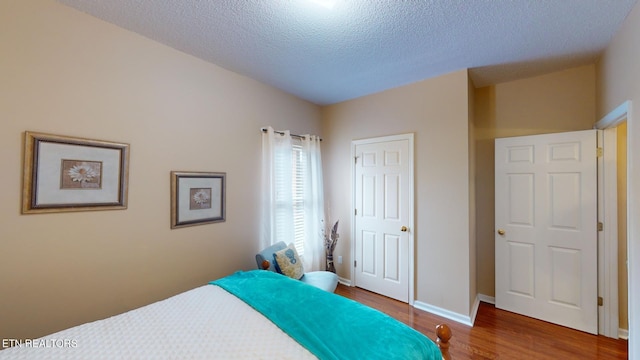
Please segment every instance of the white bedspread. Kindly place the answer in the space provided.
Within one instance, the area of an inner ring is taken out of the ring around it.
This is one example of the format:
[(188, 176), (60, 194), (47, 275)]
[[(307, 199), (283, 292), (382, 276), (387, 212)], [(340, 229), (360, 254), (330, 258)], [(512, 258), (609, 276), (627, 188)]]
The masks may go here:
[(159, 302), (106, 319), (80, 325), (42, 338), (28, 346), (24, 344), (0, 351), (0, 359), (187, 359), (316, 359), (311, 353), (282, 331), (269, 320), (234, 296), (217, 286), (205, 285)]

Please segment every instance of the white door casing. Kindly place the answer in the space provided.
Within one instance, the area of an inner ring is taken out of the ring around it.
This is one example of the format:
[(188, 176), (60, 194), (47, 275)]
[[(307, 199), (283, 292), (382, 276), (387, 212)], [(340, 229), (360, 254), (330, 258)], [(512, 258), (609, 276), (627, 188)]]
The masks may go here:
[[(599, 334), (614, 338), (619, 338), (618, 279), (618, 262), (626, 259), (618, 259), (618, 225), (617, 178), (618, 174), (617, 169), (618, 162), (617, 155), (617, 127), (622, 123), (629, 120), (629, 113), (631, 106), (631, 101), (626, 101), (596, 123), (594, 128), (602, 130), (598, 140), (604, 140), (598, 145), (604, 148), (603, 156), (599, 158), (598, 164), (599, 182), (599, 221), (604, 222), (604, 229), (598, 233), (599, 251), (599, 295), (604, 298), (603, 306), (599, 307)], [(630, 324), (631, 322), (631, 313), (628, 312)], [(631, 304), (630, 297), (628, 297), (628, 304)], [(627, 231), (627, 239), (629, 239), (629, 231)], [(628, 182), (628, 177), (624, 182)]]
[(495, 237), (496, 307), (565, 326), (596, 334), (598, 329), (597, 296), (597, 185), (596, 162), (597, 156), (596, 129), (573, 132), (495, 139), (495, 168), (496, 232)]
[(412, 177), (413, 159), (413, 134), (386, 137), (354, 141), (352, 147), (354, 158), (354, 238), (354, 285), (405, 302), (413, 303), (413, 181)]

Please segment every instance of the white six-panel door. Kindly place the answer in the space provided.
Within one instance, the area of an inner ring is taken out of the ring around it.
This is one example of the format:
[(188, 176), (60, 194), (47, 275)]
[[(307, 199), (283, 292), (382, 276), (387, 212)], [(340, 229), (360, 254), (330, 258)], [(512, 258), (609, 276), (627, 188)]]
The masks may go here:
[(409, 227), (410, 215), (410, 159), (409, 154), (410, 139), (359, 143), (355, 145), (355, 182), (354, 186), (355, 218), (355, 285), (374, 292), (405, 302), (409, 302), (409, 273), (410, 231)]
[(597, 185), (596, 162), (597, 157), (596, 130), (495, 139), (495, 184), (496, 230), (495, 239), (496, 307), (591, 333), (597, 334)]

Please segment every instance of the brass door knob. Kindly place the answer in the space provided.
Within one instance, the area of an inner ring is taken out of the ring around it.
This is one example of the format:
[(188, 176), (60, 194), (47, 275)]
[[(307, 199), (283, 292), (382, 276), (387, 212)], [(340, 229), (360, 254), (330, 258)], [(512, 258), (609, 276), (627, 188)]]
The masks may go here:
[(497, 232), (499, 235), (504, 235), (506, 233), (505, 230), (501, 229), (498, 229)]
[(407, 232), (407, 230), (408, 230), (406, 226), (402, 226), (401, 229), (402, 232)]

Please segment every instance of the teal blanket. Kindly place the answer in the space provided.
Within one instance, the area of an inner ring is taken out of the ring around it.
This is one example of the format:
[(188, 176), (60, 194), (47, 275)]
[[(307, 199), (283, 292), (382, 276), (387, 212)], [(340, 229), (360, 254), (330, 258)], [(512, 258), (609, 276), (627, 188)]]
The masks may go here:
[(277, 273), (261, 270), (238, 272), (210, 283), (221, 287), (242, 300), (268, 318), (286, 333), (320, 359), (442, 359), (442, 355), (435, 343), (419, 332), (381, 312), (341, 296), (324, 291)]

